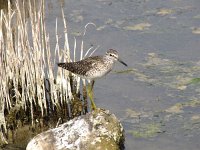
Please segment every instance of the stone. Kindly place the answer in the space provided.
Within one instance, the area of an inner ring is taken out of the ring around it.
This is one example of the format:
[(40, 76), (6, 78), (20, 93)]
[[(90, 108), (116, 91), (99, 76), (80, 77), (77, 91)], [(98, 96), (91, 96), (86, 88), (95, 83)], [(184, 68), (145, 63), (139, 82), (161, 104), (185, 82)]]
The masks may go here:
[(98, 109), (85, 115), (80, 116), (73, 119), (63, 124), (58, 127), (44, 132), (39, 134), (32, 139), (27, 145), (26, 150), (83, 150), (119, 150), (124, 149), (124, 131), (122, 126), (120, 122), (113, 113), (112, 115), (108, 110)]

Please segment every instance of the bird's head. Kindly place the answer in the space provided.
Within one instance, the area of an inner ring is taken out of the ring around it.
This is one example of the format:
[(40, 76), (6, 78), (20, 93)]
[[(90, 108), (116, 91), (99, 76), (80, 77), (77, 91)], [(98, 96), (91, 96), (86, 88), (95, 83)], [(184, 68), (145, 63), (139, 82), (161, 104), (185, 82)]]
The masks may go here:
[(109, 49), (106, 53), (106, 56), (111, 58), (112, 60), (117, 61), (118, 61), (124, 65), (127, 66), (127, 64), (120, 59), (117, 51), (113, 49)]

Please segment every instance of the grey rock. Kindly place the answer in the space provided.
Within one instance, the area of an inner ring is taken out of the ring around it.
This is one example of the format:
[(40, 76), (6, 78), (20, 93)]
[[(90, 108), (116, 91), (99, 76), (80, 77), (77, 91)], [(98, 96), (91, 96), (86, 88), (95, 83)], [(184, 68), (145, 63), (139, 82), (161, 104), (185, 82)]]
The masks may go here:
[(33, 138), (28, 144), (26, 150), (82, 150), (117, 150), (124, 149), (124, 131), (122, 126), (118, 119), (112, 114), (107, 110), (98, 109), (85, 115), (80, 116), (73, 119), (63, 124), (56, 128), (48, 130), (48, 131), (41, 133)]

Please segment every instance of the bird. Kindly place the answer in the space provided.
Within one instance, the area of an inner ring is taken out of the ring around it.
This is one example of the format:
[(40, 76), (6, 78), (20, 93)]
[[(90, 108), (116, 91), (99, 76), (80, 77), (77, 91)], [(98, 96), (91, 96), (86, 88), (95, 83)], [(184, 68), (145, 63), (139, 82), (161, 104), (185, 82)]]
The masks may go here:
[(106, 55), (96, 56), (91, 56), (76, 62), (71, 62), (57, 63), (58, 67), (59, 67), (63, 68), (80, 77), (84, 79), (87, 79), (89, 84), (87, 92), (88, 92), (88, 95), (91, 101), (91, 105), (93, 110), (96, 109), (96, 106), (93, 99), (93, 88), (95, 80), (102, 77), (106, 75), (112, 70), (114, 65), (117, 61), (121, 63), (125, 66), (128, 66), (125, 62), (120, 59), (117, 50), (111, 49), (110, 49), (104, 54)]

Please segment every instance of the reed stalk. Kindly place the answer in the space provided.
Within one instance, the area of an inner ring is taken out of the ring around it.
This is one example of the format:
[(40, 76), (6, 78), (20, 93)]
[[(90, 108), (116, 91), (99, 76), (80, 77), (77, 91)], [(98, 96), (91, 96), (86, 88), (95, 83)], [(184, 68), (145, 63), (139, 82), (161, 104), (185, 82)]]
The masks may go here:
[[(57, 19), (56, 22), (55, 33), (56, 41), (55, 48), (50, 47), (50, 38), (45, 23), (45, 9), (44, 0), (40, 1), (33, 0), (25, 1), (18, 0), (14, 3), (15, 9), (12, 8), (10, 1), (8, 1), (8, 8), (6, 13), (1, 9), (0, 16), (0, 90), (0, 124), (2, 128), (0, 132), (1, 143), (8, 143), (7, 135), (7, 130), (14, 129), (12, 130), (17, 130), (18, 122), (25, 124), (30, 124), (33, 128), (38, 122), (38, 121), (47, 117), (51, 118), (53, 115), (57, 121), (60, 118), (68, 119), (72, 117), (71, 111), (72, 107), (72, 102), (74, 99), (72, 84), (70, 84), (70, 73), (57, 68), (57, 62), (63, 59), (68, 62), (71, 61), (68, 37), (67, 25), (63, 10), (62, 11), (65, 43), (63, 49), (60, 48), (57, 30)], [(79, 91), (80, 79), (75, 78), (75, 81), (78, 86), (75, 93)], [(75, 39), (74, 48), (74, 59), (75, 61), (76, 41)], [(23, 117), (19, 115), (23, 113)]]

